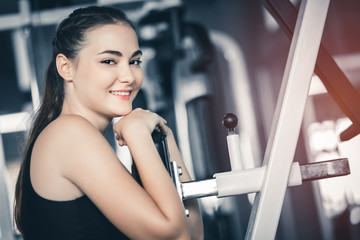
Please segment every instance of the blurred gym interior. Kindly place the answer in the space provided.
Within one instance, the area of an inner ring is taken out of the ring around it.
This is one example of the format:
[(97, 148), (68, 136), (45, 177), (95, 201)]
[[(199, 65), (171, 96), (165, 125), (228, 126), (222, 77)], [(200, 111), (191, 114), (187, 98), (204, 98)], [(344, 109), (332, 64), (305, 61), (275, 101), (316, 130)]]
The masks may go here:
[[(291, 37), (267, 8), (267, 2), (274, 2), (279, 6), (292, 6), (294, 20), (300, 4), (297, 0), (259, 1), (245, 0), (44, 0), (0, 0), (0, 42), (1, 46), (0, 73), (0, 240), (22, 239), (13, 228), (12, 215), (14, 187), (22, 151), (33, 111), (38, 105), (42, 90), (45, 72), (51, 55), (51, 39), (60, 20), (79, 7), (96, 4), (110, 6), (124, 10), (135, 23), (143, 56), (144, 85), (133, 106), (146, 108), (163, 116), (175, 133), (185, 162), (195, 180), (211, 179), (214, 174), (231, 170), (226, 140), (227, 130), (222, 124), (223, 116), (228, 113), (235, 113), (239, 120), (236, 131), (242, 136), (246, 157), (251, 158), (255, 166), (261, 166), (269, 135), (291, 41)], [(345, 141), (341, 141), (339, 135), (353, 123), (324, 85), (324, 76), (313, 74), (300, 133), (293, 161), (303, 164), (345, 157), (349, 159), (351, 175), (309, 182), (287, 189), (276, 234), (278, 240), (301, 240), (318, 239), (329, 240), (360, 239), (360, 148), (360, 137), (355, 135)], [(331, 0), (322, 39), (322, 44), (353, 87), (360, 93), (360, 0)], [(208, 197), (199, 199), (204, 225), (206, 240), (221, 240), (244, 239), (252, 206), (252, 198), (245, 194), (226, 198)], [(106, 137), (120, 156), (122, 150), (116, 146), (112, 132), (108, 131)], [(354, 101), (349, 108), (354, 109), (359, 108), (359, 102)]]

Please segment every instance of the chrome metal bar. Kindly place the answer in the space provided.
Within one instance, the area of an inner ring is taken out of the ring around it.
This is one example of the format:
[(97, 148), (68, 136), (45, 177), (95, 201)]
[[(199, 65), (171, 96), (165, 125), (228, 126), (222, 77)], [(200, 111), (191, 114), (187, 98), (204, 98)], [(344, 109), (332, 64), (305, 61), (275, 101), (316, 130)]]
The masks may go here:
[[(181, 183), (179, 180), (179, 174), (173, 171), (174, 182), (180, 195), (182, 200), (206, 197), (211, 196), (224, 197), (259, 192), (265, 175), (266, 166), (262, 167), (242, 170), (218, 173), (215, 174), (213, 179), (185, 182)], [(292, 163), (287, 185), (287, 187), (297, 186), (301, 185), (303, 181), (309, 181), (342, 176), (350, 174), (350, 169), (348, 159), (344, 158), (340, 159), (337, 159), (313, 163), (300, 166), (297, 161)], [(172, 162), (173, 169), (177, 168), (176, 162)]]
[(182, 183), (182, 195), (183, 200), (206, 197), (211, 196), (217, 196), (218, 194), (217, 182), (216, 179), (207, 179), (209, 180), (205, 180), (186, 182)]
[(180, 180), (180, 176), (182, 173), (181, 166), (179, 169), (179, 167), (176, 162), (177, 161), (174, 161), (170, 162), (170, 168), (171, 174), (170, 174), (178, 192), (178, 194), (181, 200), (182, 200), (182, 188)]

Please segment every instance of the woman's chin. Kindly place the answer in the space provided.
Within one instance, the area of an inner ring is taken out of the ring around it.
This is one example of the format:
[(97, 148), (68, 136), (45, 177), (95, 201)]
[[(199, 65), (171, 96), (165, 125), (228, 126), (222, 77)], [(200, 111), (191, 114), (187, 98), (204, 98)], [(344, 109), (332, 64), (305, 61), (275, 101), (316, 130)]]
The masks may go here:
[(129, 114), (132, 110), (131, 106), (130, 108), (126, 109), (122, 109), (121, 111), (116, 111), (115, 113), (115, 117), (119, 117)]

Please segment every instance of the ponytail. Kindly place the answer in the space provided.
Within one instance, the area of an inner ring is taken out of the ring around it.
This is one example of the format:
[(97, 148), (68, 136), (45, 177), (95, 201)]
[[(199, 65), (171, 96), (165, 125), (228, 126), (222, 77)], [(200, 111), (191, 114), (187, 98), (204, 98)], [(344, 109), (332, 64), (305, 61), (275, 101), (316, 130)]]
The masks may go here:
[(27, 154), (30, 146), (43, 129), (51, 122), (59, 116), (62, 109), (63, 102), (64, 98), (64, 83), (57, 71), (56, 66), (55, 58), (53, 56), (53, 59), (49, 65), (46, 76), (46, 80), (43, 99), (39, 108), (35, 115), (35, 119), (30, 130), (28, 139), (24, 151), (15, 190), (14, 219), (18, 229), (22, 234), (21, 213), (22, 191), (22, 185), (26, 159)]

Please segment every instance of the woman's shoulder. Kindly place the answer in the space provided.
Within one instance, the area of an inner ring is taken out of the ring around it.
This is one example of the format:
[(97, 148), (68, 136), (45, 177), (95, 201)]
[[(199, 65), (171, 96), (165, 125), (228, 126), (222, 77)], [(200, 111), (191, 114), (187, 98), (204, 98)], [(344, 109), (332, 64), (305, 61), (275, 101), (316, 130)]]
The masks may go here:
[(35, 143), (32, 158), (36, 159), (43, 162), (47, 162), (53, 164), (59, 169), (62, 175), (68, 175), (68, 171), (81, 171), (83, 165), (93, 163), (94, 166), (101, 160), (103, 155), (108, 154), (114, 154), (110, 145), (100, 131), (96, 128), (87, 120), (79, 116), (71, 115), (66, 115), (58, 118), (48, 125), (41, 133)]
[(52, 151), (66, 147), (68, 150), (70, 145), (78, 147), (73, 149), (81, 150), (81, 145), (86, 143), (85, 139), (96, 139), (103, 138), (103, 135), (86, 119), (80, 116), (72, 115), (67, 115), (59, 117), (49, 124), (40, 134), (35, 144), (36, 145), (47, 148)]
[(95, 129), (95, 128), (90, 122), (90, 121), (83, 117), (78, 115), (73, 115), (67, 114), (69, 115), (60, 115), (59, 117), (49, 124), (47, 128), (53, 128), (55, 129), (60, 128), (64, 130), (64, 128), (73, 130), (76, 129), (83, 130), (81, 129), (86, 129), (88, 130), (92, 128)]
[(74, 138), (78, 135), (84, 136), (89, 134), (93, 135), (99, 132), (88, 120), (80, 116), (76, 115), (64, 115), (60, 116), (48, 125), (43, 131), (40, 135), (50, 136), (53, 139), (55, 139), (63, 137), (67, 138), (70, 136)]
[[(31, 165), (32, 183), (37, 192), (42, 196), (55, 200), (65, 200), (74, 199), (82, 195), (82, 190), (70, 181), (68, 176), (72, 176), (81, 175), (83, 171), (83, 166), (86, 164), (96, 165), (101, 159), (101, 155), (105, 151), (102, 149), (108, 149), (106, 140), (102, 135), (90, 122), (83, 118), (78, 116), (68, 115), (70, 116), (61, 116), (48, 125), (40, 134), (36, 140), (34, 146), (31, 156)], [(55, 191), (62, 188), (62, 192)], [(95, 158), (92, 157), (97, 154), (99, 155)]]

